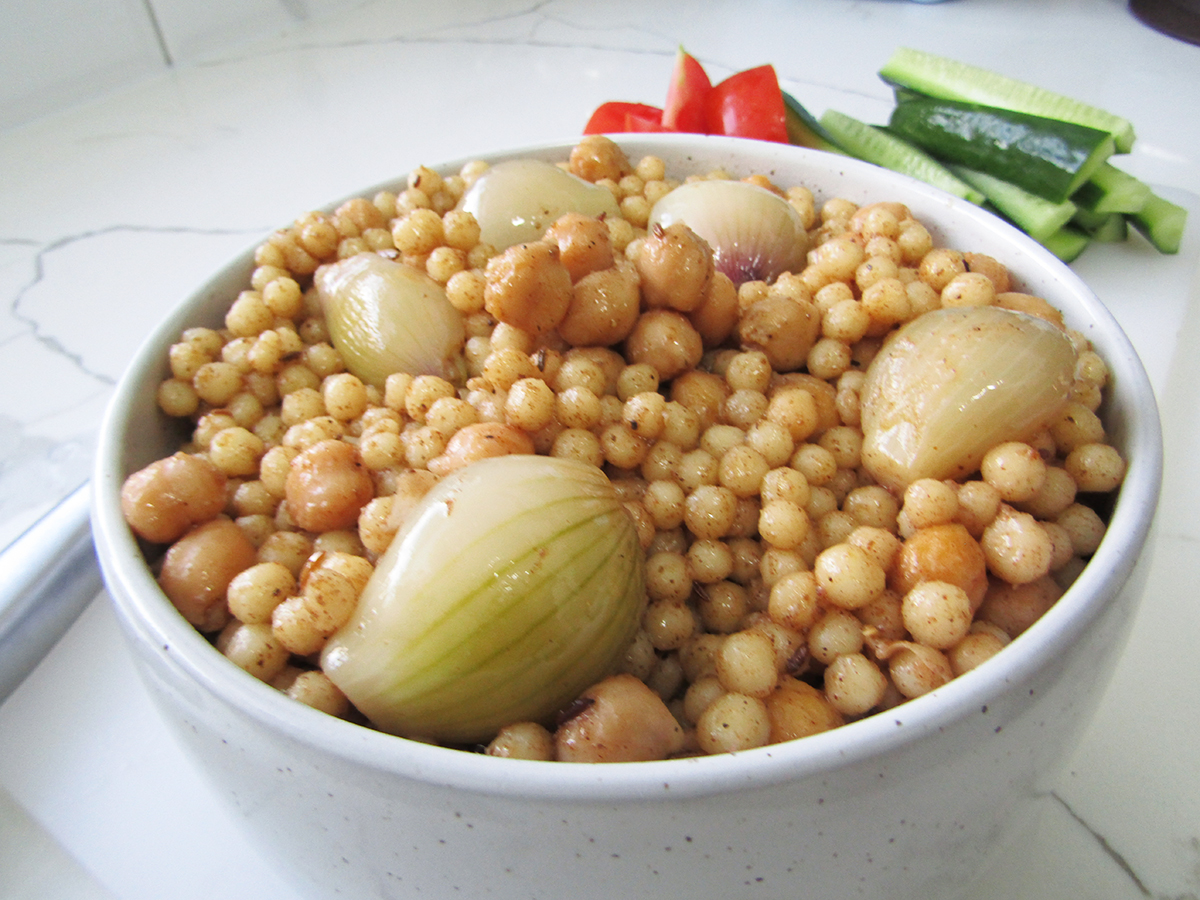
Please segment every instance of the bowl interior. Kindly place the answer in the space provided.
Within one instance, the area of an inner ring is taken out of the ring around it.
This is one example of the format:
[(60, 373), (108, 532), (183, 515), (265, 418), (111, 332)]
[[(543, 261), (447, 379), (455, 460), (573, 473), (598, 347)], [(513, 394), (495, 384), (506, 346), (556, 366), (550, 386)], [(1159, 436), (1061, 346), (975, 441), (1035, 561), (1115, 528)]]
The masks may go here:
[[(744, 140), (681, 135), (620, 137), (619, 142), (632, 160), (651, 153), (663, 158), (672, 174), (722, 169), (739, 176), (762, 172), (782, 185), (805, 184), (821, 199), (841, 196), (858, 203), (882, 200), (903, 201), (932, 232), (937, 245), (988, 253), (1007, 265), (1021, 290), (1042, 296), (1063, 311), (1069, 325), (1084, 332), (1109, 364), (1113, 380), (1102, 412), (1111, 438), (1130, 464), (1102, 546), (1073, 587), (1045, 616), (999, 655), (934, 692), (893, 710), (909, 727), (895, 728), (895, 715), (869, 717), (815, 737), (726, 756), (609, 766), (535, 763), (491, 758), (412, 742), (362, 728), (301, 706), (231, 665), (179, 616), (161, 593), (120, 513), (119, 490), (127, 474), (173, 451), (182, 438), (178, 427), (158, 413), (154, 390), (167, 373), (166, 351), (186, 326), (219, 324), (232, 298), (246, 285), (254, 263), (252, 250), (233, 261), (183, 303), (147, 338), (118, 387), (102, 429), (95, 472), (93, 526), (105, 574), (124, 627), (141, 650), (181, 669), (204, 690), (296, 740), (377, 769), (485, 791), (600, 798), (640, 797), (669, 779), (675, 795), (731, 790), (744, 783), (748, 772), (761, 784), (821, 772), (910, 742), (996, 699), (1008, 685), (1045, 665), (1085, 630), (1130, 571), (1148, 532), (1161, 478), (1161, 440), (1153, 392), (1134, 350), (1109, 312), (1069, 268), (1002, 220), (924, 184), (859, 161), (795, 147)], [(563, 160), (573, 142), (518, 149), (483, 157), (492, 162), (521, 157)], [(359, 197), (398, 183), (364, 188)], [(466, 159), (439, 168), (456, 171)]]

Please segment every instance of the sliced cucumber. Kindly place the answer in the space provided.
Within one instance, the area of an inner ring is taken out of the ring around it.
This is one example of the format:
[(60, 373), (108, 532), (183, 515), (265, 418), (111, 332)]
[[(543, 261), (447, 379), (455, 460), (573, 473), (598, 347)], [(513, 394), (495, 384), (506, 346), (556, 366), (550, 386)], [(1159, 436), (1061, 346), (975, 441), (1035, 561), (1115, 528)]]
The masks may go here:
[(983, 193), (955, 175), (923, 151), (900, 138), (835, 110), (827, 110), (818, 122), (834, 143), (850, 155), (894, 171), (911, 176), (973, 203), (980, 204), (985, 200)]
[(818, 121), (802, 104), (789, 94), (784, 91), (783, 96), (785, 107), (785, 122), (790, 144), (831, 152), (844, 153)]
[(1179, 252), (1187, 216), (1186, 209), (1152, 193), (1139, 212), (1129, 214), (1129, 221), (1139, 232), (1143, 234), (1158, 251), (1167, 254), (1174, 254)]
[(1066, 225), (1040, 243), (1063, 262), (1069, 263), (1078, 258), (1091, 242), (1090, 236), (1081, 230), (1070, 225)]
[(1139, 211), (1150, 197), (1151, 189), (1147, 184), (1119, 169), (1108, 161), (1097, 168), (1088, 181), (1081, 185), (1071, 199), (1082, 208), (1099, 214), (1118, 213), (1134, 213)]
[(956, 165), (949, 167), (954, 174), (984, 194), (993, 206), (1036, 241), (1043, 242), (1068, 223), (1077, 210), (1076, 205), (1070, 201), (1055, 203), (1033, 194), (990, 174)]
[(1124, 241), (1128, 236), (1128, 223), (1124, 214), (1116, 212), (1110, 213), (1100, 213), (1080, 207), (1076, 211), (1071, 220), (1070, 224), (1080, 229), (1089, 235), (1094, 242), (1117, 243)]
[(974, 103), (930, 97), (904, 98), (893, 110), (888, 130), (929, 152), (934, 158), (988, 173), (1054, 202), (1066, 201), (1116, 149), (1113, 138), (1107, 131)]
[(889, 84), (917, 91), (930, 96), (983, 104), (1079, 124), (1107, 131), (1113, 135), (1117, 152), (1129, 152), (1136, 138), (1132, 123), (1124, 118), (1071, 98), (982, 68), (930, 53), (909, 48), (898, 48), (878, 73)]

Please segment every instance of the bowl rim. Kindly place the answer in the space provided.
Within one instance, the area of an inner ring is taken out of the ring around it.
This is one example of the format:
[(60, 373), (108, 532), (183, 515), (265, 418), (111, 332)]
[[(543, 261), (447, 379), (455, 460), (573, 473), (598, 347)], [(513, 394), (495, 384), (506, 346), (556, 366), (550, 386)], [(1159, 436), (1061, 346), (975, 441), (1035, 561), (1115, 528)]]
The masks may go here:
[[(896, 189), (924, 207), (919, 217), (964, 216), (1007, 251), (1019, 254), (1022, 269), (1043, 271), (1061, 294), (1075, 295), (1089, 327), (1105, 338), (1103, 354), (1127, 399), (1127, 475), (1101, 547), (1060, 601), (999, 655), (932, 692), (887, 711), (799, 740), (721, 755), (625, 764), (554, 763), (496, 758), (398, 738), (305, 707), (225, 661), (204, 637), (182, 618), (162, 594), (122, 516), (119, 499), (134, 408), (165, 370), (165, 349), (196, 317), (195, 308), (230, 303), (227, 282), (241, 276), (243, 286), (253, 265), (253, 248), (235, 258), (172, 310), (143, 342), (118, 384), (102, 422), (93, 480), (93, 532), (106, 583), (127, 638), (239, 713), (292, 740), (381, 773), (485, 794), (590, 802), (702, 796), (818, 775), (909, 745), (959, 719), (983, 711), (1011, 686), (1027, 680), (1095, 621), (1129, 575), (1149, 533), (1162, 477), (1162, 437), (1153, 389), (1133, 347), (1113, 316), (1077, 275), (1045, 249), (996, 216), (926, 184), (854, 159), (788, 145), (708, 135), (613, 135), (631, 159), (654, 152), (678, 161), (726, 159), (733, 171), (773, 173), (780, 167), (814, 172), (814, 179), (845, 177), (867, 184), (869, 196)], [(451, 173), (470, 161), (534, 157), (564, 159), (579, 138), (574, 138), (466, 157), (431, 168)], [(351, 194), (356, 198), (401, 185), (399, 178)]]

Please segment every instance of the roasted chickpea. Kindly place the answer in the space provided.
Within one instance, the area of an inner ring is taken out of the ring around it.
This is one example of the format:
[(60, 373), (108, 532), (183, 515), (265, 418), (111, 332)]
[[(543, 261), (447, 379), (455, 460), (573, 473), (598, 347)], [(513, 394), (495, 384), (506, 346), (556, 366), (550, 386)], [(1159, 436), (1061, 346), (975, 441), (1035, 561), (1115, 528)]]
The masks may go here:
[(557, 246), (541, 242), (514, 245), (489, 261), (485, 273), (486, 278), (484, 305), (488, 313), (498, 320), (535, 335), (545, 334), (555, 327), (567, 313), (572, 297), (572, 275), (559, 259)]
[(697, 310), (705, 301), (714, 272), (712, 250), (706, 242), (684, 224), (677, 223), (666, 227), (656, 226), (648, 237), (640, 246), (635, 260), (645, 302), (651, 307), (666, 307), (687, 313)]

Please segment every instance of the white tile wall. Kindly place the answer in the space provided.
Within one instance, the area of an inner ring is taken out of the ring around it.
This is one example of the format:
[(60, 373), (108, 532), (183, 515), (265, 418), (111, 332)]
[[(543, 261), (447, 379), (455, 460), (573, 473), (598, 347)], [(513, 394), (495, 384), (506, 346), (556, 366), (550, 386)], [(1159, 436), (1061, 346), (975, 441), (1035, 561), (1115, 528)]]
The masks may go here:
[(8, 127), (97, 94), (162, 69), (166, 63), (144, 0), (0, 0), (0, 127)]
[(176, 62), (184, 62), (217, 54), (250, 38), (266, 36), (295, 24), (330, 14), (351, 4), (351, 0), (216, 0), (212, 2), (198, 2), (194, 0), (146, 0), (152, 8), (161, 30), (169, 57)]
[(0, 129), (18, 125), (174, 66), (217, 55), (244, 42), (284, 31), (293, 24), (329, 15), (356, 4), (362, 0), (0, 0)]

